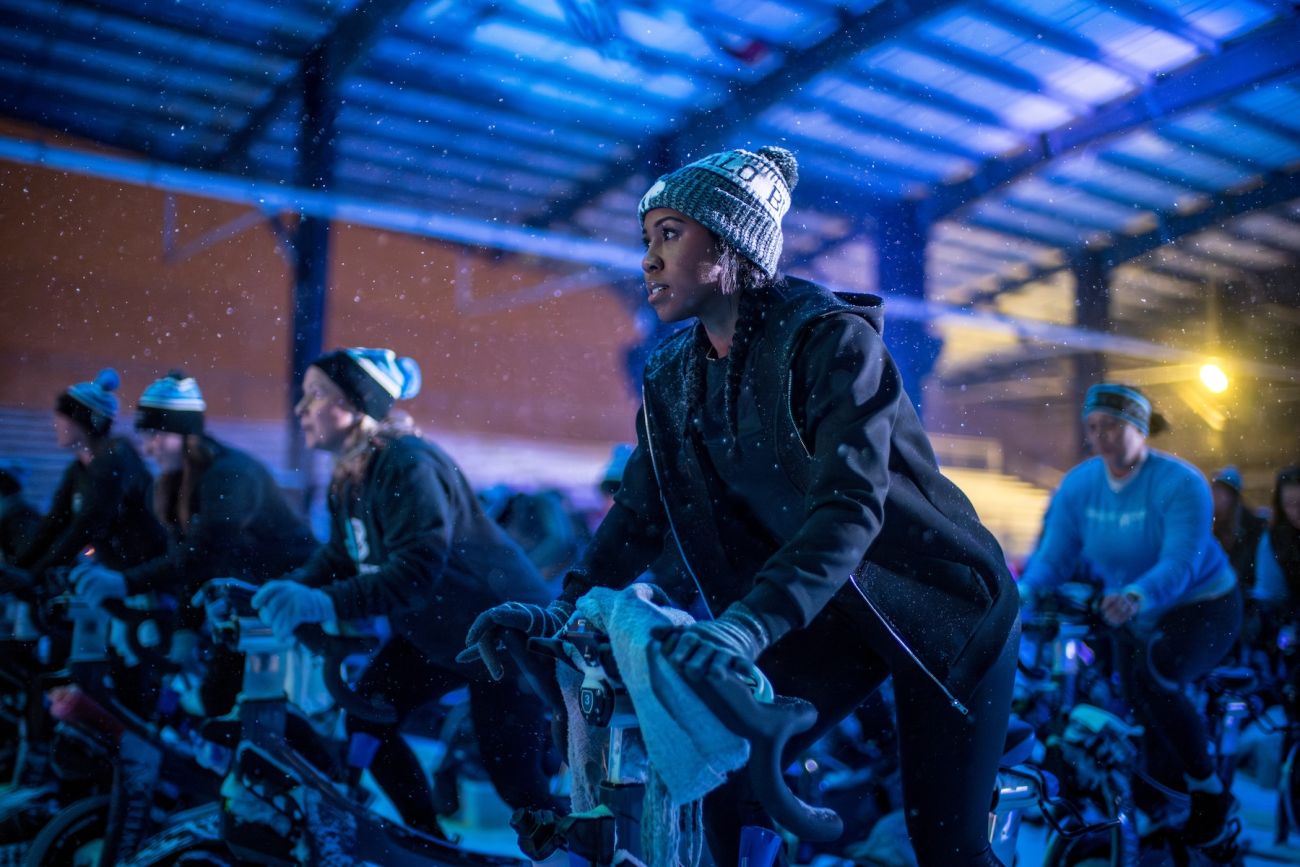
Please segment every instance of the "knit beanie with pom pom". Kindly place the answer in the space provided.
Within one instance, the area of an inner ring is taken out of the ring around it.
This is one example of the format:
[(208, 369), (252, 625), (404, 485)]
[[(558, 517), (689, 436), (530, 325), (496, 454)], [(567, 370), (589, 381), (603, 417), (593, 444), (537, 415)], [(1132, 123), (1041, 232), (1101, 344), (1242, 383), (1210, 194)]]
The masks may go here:
[(792, 192), (798, 181), (798, 165), (794, 154), (783, 148), (767, 145), (754, 152), (738, 148), (713, 154), (659, 178), (640, 200), (637, 219), (643, 222), (646, 212), (656, 208), (671, 208), (699, 222), (751, 260), (770, 277), (775, 277), (783, 245), (781, 220), (789, 210)]
[(397, 356), (392, 350), (355, 347), (332, 351), (313, 361), (311, 365), (319, 369), (342, 390), (352, 404), (367, 415), (380, 421), (387, 417), (395, 401), (413, 398), (420, 391), (421, 379), (419, 364), (410, 358)]
[(55, 407), (56, 411), (76, 422), (92, 436), (101, 437), (108, 433), (119, 410), (119, 401), (113, 393), (120, 385), (120, 377), (113, 368), (104, 368), (93, 381), (74, 384), (58, 396)]

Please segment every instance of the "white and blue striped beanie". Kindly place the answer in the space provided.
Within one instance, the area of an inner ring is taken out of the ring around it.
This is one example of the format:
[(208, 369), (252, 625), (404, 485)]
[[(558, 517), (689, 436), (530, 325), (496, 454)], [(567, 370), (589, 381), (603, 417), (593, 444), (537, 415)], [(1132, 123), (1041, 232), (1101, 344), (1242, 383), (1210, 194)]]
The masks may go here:
[(355, 347), (332, 351), (313, 361), (311, 366), (317, 367), (342, 390), (352, 404), (367, 415), (379, 420), (387, 417), (395, 401), (412, 398), (418, 394), (421, 384), (421, 375), (418, 363), (408, 357), (399, 357), (392, 350)]
[(171, 432), (186, 435), (203, 433), (206, 405), (196, 380), (178, 371), (174, 371), (155, 381), (145, 389), (138, 402), (135, 426), (138, 430)]

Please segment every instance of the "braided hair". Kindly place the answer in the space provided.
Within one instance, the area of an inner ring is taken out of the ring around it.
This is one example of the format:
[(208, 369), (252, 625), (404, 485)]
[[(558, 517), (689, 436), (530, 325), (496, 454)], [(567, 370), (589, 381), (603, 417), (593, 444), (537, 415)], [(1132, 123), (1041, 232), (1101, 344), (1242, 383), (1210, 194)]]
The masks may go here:
[[(725, 241), (714, 235), (716, 248), (719, 252), (718, 273), (719, 291), (723, 296), (738, 295), (738, 317), (728, 357), (727, 377), (724, 392), (724, 408), (730, 452), (734, 455), (739, 453), (738, 428), (738, 406), (742, 374), (755, 337), (760, 331), (772, 300), (779, 296), (780, 277), (769, 277), (754, 263)], [(695, 413), (699, 412), (707, 399), (705, 365), (708, 339), (701, 334), (699, 338), (702, 342), (687, 368), (686, 394)]]

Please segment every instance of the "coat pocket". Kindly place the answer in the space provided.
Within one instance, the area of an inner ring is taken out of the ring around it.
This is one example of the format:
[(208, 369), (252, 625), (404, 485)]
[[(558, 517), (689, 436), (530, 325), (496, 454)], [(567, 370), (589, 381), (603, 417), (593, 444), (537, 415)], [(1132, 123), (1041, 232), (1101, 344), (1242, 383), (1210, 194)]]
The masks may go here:
[(903, 563), (891, 563), (892, 568), (866, 560), (855, 575), (858, 585), (876, 611), (912, 654), (937, 677), (946, 678), (991, 608), (992, 602), (985, 582), (973, 568), (965, 564), (914, 554)]

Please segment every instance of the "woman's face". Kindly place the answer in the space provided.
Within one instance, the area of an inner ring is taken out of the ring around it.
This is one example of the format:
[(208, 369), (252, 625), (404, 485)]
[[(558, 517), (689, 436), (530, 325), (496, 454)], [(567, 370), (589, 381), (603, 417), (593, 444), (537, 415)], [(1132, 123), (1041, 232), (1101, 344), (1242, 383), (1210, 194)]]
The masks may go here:
[(164, 473), (175, 472), (181, 469), (184, 452), (184, 435), (174, 432), (150, 430), (140, 430), (139, 435), (143, 452), (157, 463), (160, 471)]
[(56, 411), (53, 414), (53, 425), (56, 437), (56, 444), (63, 449), (74, 449), (87, 444), (88, 438), (81, 425), (63, 413)]
[(1280, 504), (1285, 518), (1295, 530), (1300, 530), (1300, 484), (1284, 484), (1279, 493)]
[(1085, 418), (1085, 432), (1087, 441), (1093, 452), (1101, 457), (1112, 471), (1128, 469), (1134, 465), (1140, 457), (1145, 443), (1145, 437), (1135, 426), (1109, 413), (1101, 411), (1092, 411)]
[(720, 264), (716, 240), (706, 227), (680, 212), (666, 208), (656, 208), (647, 212), (643, 220), (643, 237), (646, 247), (642, 263), (649, 304), (662, 322), (679, 322), (695, 316), (706, 319), (726, 312), (730, 306), (728, 299), (721, 293), (719, 284)]
[(307, 369), (303, 383), (303, 396), (295, 408), (306, 443), (309, 447), (335, 453), (343, 449), (349, 436), (362, 417), (361, 413), (353, 407), (341, 390), (319, 368), (312, 366)]

